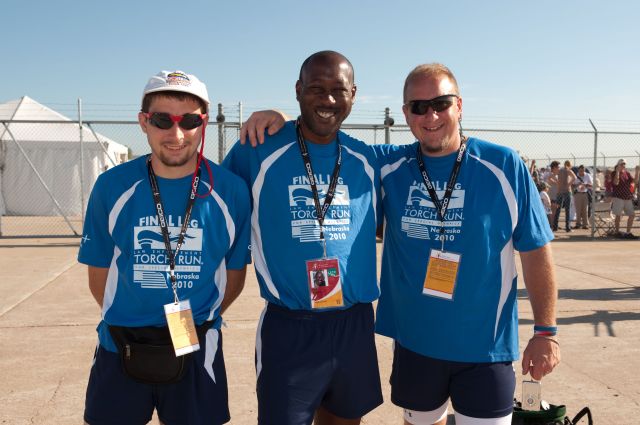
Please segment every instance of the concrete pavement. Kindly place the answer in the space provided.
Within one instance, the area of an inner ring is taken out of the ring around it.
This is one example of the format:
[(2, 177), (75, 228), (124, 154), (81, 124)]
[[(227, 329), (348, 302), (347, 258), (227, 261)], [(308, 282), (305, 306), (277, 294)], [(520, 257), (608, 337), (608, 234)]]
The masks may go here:
[[(75, 262), (78, 239), (2, 239), (0, 243), (0, 411), (0, 424), (82, 424), (84, 393), (96, 340), (95, 327), (99, 320), (99, 311), (88, 290), (85, 267)], [(562, 364), (543, 381), (543, 398), (554, 404), (565, 403), (571, 417), (586, 405), (591, 407), (596, 424), (640, 424), (640, 384), (637, 372), (640, 368), (640, 241), (602, 240), (592, 241), (579, 231), (567, 235), (558, 232), (558, 239), (552, 243), (559, 286), (558, 318), (562, 351)], [(250, 266), (245, 291), (224, 317), (229, 327), (223, 329), (230, 398), (231, 424), (256, 424), (255, 375), (253, 357), (256, 324), (264, 302), (259, 297), (253, 266)], [(401, 413), (389, 400), (388, 378), (391, 366), (391, 341), (378, 336), (377, 340), (385, 400), (383, 405), (365, 417), (364, 424), (402, 424)], [(520, 343), (522, 350), (532, 331), (532, 315), (522, 283), (518, 296), (520, 304)]]

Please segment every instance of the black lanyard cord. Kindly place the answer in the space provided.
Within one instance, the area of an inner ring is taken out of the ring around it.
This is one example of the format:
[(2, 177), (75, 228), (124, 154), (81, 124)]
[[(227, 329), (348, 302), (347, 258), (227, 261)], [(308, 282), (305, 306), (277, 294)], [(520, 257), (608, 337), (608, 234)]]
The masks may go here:
[(429, 176), (423, 161), (421, 149), (419, 143), (417, 148), (416, 157), (419, 169), (428, 192), (437, 210), (441, 223), (440, 232), (442, 236), (442, 241), (444, 246), (444, 232), (445, 216), (452, 194), (464, 157), (464, 155), (466, 148), (466, 137), (461, 142), (455, 162), (453, 166), (449, 180), (445, 191), (442, 200), (439, 199), (432, 182)]
[(156, 176), (151, 163), (151, 156), (149, 156), (147, 163), (148, 173), (155, 207), (168, 258), (169, 258), (170, 277), (174, 296), (174, 301), (178, 303), (177, 288), (177, 282), (175, 276), (175, 260), (184, 241), (193, 208), (200, 179), (200, 168), (198, 168), (196, 177), (192, 180), (192, 185), (180, 233), (177, 242), (175, 251), (172, 250), (170, 236), (162, 202)]
[[(320, 204), (319, 194), (316, 181), (313, 170), (309, 153), (304, 139), (300, 125), (300, 116), (296, 122), (296, 127), (298, 143), (313, 196), (317, 219), (320, 226), (320, 239), (324, 241), (324, 232), (323, 227), (325, 215), (332, 202), (335, 195), (338, 179), (342, 161), (342, 150), (337, 133), (336, 138), (338, 149), (338, 153), (326, 196), (322, 207)], [(326, 255), (326, 245), (325, 247), (325, 257)]]

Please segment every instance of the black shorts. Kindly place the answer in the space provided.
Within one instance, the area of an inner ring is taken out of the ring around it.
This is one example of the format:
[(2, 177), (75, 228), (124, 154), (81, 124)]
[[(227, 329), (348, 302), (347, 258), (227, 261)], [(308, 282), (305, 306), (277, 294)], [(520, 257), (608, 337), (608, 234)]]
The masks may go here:
[(390, 382), (392, 387), (391, 398), (393, 403), (406, 409), (423, 412), (437, 410), (450, 399), (455, 411), (463, 415), (475, 418), (501, 418), (510, 414), (513, 408), (513, 397), (515, 389), (515, 373), (511, 362), (485, 363), (463, 363), (436, 359), (420, 355), (405, 348), (395, 342), (393, 366)]
[(321, 406), (336, 416), (349, 419), (361, 417), (381, 404), (382, 397), (374, 334), (374, 321), (372, 304), (355, 304), (350, 309), (321, 312), (295, 311), (269, 304), (263, 314), (258, 330), (256, 348), (256, 356), (258, 408), (258, 424), (263, 425), (304, 425), (311, 424), (316, 410)]
[(91, 425), (127, 425), (146, 424), (151, 420), (154, 408), (158, 410), (158, 417), (166, 425), (224, 424), (230, 420), (228, 405), (227, 381), (222, 348), (222, 333), (216, 329), (209, 329), (199, 351), (194, 352), (190, 368), (179, 382), (171, 384), (153, 385), (138, 383), (123, 372), (119, 354), (98, 347), (90, 375), (86, 395), (84, 421)]

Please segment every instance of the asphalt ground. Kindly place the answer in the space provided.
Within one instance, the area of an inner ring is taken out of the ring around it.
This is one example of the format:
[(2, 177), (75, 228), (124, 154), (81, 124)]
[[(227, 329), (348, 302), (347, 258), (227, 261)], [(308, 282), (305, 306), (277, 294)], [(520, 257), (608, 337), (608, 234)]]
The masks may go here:
[[(76, 263), (78, 239), (18, 239), (0, 238), (0, 392), (0, 424), (81, 424), (86, 386), (96, 341), (95, 328), (101, 315), (88, 290), (85, 266)], [(559, 286), (558, 320), (563, 361), (553, 373), (543, 380), (543, 399), (555, 404), (565, 404), (571, 417), (585, 405), (592, 409), (595, 424), (640, 424), (640, 269), (640, 241), (605, 239), (590, 240), (587, 230), (578, 230), (568, 234), (557, 231), (557, 239), (552, 243)], [(264, 302), (260, 299), (254, 272), (250, 265), (245, 291), (225, 315), (224, 350), (229, 384), (231, 424), (256, 424), (256, 411), (254, 355), (255, 329)], [(363, 419), (364, 424), (402, 424), (401, 411), (390, 402), (388, 381), (391, 365), (391, 340), (377, 336), (377, 343), (385, 402)], [(521, 282), (518, 294), (520, 317), (520, 345), (522, 350), (532, 332), (532, 314)], [(516, 363), (517, 380), (521, 382), (520, 367)]]

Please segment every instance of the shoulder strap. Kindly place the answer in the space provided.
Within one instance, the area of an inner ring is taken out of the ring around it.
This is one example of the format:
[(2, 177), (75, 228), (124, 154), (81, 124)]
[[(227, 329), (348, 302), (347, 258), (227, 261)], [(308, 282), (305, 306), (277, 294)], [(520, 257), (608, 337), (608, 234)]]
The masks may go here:
[(589, 407), (584, 407), (571, 421), (571, 425), (575, 425), (576, 424), (586, 415), (588, 419), (588, 425), (593, 425), (593, 421), (591, 413)]

